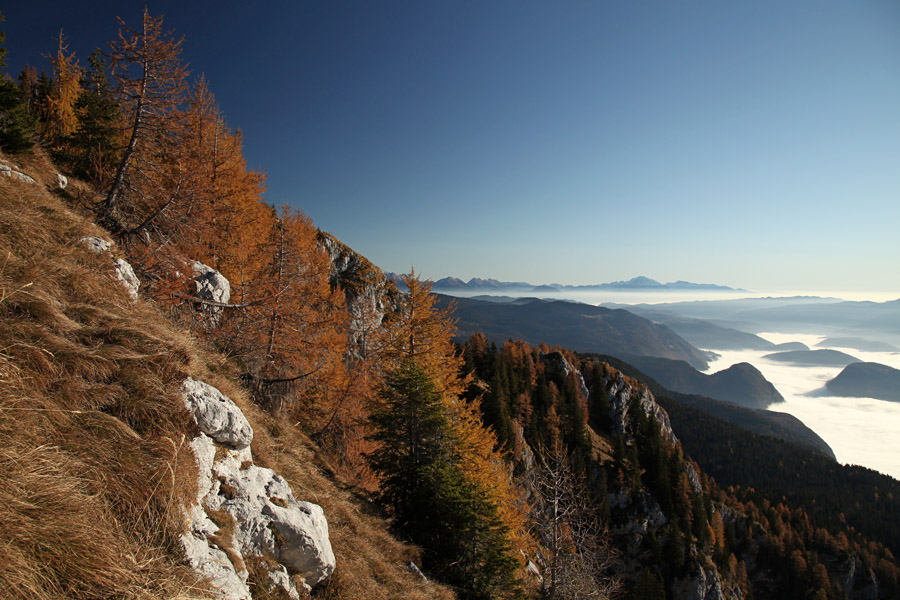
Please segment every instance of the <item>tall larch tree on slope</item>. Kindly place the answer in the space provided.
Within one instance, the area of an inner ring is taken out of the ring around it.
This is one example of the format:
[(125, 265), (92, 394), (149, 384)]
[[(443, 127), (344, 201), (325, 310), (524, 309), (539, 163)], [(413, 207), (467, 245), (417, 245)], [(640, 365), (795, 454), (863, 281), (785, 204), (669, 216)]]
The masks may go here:
[(174, 40), (172, 32), (163, 30), (162, 17), (152, 17), (145, 7), (141, 28), (137, 30), (130, 27), (121, 19), (118, 40), (110, 43), (110, 56), (115, 90), (128, 116), (128, 141), (123, 151), (111, 185), (99, 211), (101, 220), (116, 234), (141, 233), (179, 198), (173, 191), (171, 183), (166, 191), (163, 182), (183, 173), (173, 173), (173, 167), (158, 160), (157, 150), (172, 145), (173, 120), (184, 97), (188, 70), (180, 58), (182, 39)]

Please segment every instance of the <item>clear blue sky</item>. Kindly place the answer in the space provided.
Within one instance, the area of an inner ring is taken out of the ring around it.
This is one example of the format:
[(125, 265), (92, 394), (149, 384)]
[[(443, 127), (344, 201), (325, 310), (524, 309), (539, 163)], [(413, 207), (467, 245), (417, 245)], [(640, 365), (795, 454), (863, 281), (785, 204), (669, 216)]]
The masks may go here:
[[(606, 1), (224, 2), (151, 2), (147, 6), (185, 37), (184, 57), (195, 74), (205, 73), (230, 125), (244, 130), (247, 160), (268, 173), (268, 202), (298, 205), (317, 223), (387, 270), (406, 271), (412, 265), (427, 277), (459, 276), (580, 284), (626, 279), (641, 274), (663, 281), (682, 279), (755, 289), (900, 290), (900, 4), (892, 0), (725, 1)], [(24, 63), (43, 65), (61, 26), (84, 63), (89, 51), (116, 36), (116, 14), (137, 25), (143, 3), (36, 1), (5, 5), (9, 70), (15, 76)]]

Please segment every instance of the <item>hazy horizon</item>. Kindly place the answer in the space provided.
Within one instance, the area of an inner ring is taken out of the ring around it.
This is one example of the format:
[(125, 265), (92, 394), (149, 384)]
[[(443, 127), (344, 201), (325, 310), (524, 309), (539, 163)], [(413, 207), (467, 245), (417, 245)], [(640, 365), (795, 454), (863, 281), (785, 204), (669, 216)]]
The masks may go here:
[[(668, 290), (618, 290), (614, 289), (579, 291), (573, 290), (562, 290), (558, 292), (547, 292), (527, 290), (512, 290), (504, 288), (497, 290), (485, 289), (473, 290), (439, 289), (438, 293), (460, 297), (474, 297), (488, 295), (518, 297), (533, 297), (550, 300), (571, 300), (594, 305), (607, 304), (620, 304), (627, 305), (720, 300), (736, 300), (752, 298), (792, 298), (805, 297), (852, 301), (887, 302), (900, 299), (900, 292), (890, 291), (830, 290), (776, 290), (756, 291), (698, 290), (694, 291)], [(534, 283), (535, 286), (551, 284)]]

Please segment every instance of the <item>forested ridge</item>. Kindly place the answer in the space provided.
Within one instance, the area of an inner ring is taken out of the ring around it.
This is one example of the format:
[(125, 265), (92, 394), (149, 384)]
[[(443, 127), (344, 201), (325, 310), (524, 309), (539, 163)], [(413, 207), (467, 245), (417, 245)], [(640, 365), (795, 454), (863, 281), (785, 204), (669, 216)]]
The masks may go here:
[[(310, 593), (321, 598), (388, 597), (418, 594), (462, 598), (678, 598), (701, 597), (754, 598), (895, 598), (900, 578), (889, 540), (809, 515), (804, 497), (781, 490), (722, 488), (692, 461), (648, 388), (605, 361), (559, 348), (509, 341), (498, 348), (479, 333), (456, 345), (452, 306), (444, 307), (414, 271), (403, 277), (403, 294), (375, 267), (316, 226), (295, 206), (273, 207), (264, 200), (265, 174), (247, 167), (240, 132), (227, 124), (204, 77), (192, 77), (181, 55), (181, 40), (145, 9), (141, 24), (120, 23), (117, 37), (82, 66), (60, 35), (47, 73), (28, 67), (15, 80), (0, 77), (0, 151), (8, 172), (33, 173), (32, 182), (1, 178), (4, 209), (1, 383), (17, 393), (13, 410), (29, 410), (30, 394), (46, 394), (48, 410), (100, 419), (86, 424), (28, 421), (35, 431), (1, 429), (15, 453), (43, 455), (51, 435), (62, 435), (59, 463), (14, 470), (15, 456), (0, 456), (12, 490), (28, 498), (36, 479), (78, 480), (78, 496), (114, 505), (120, 493), (128, 498), (123, 512), (106, 510), (98, 520), (129, 539), (127, 549), (108, 559), (139, 563), (141, 576), (88, 577), (98, 565), (74, 560), (68, 548), (83, 548), (92, 531), (66, 527), (66, 511), (54, 511), (54, 541), (34, 549), (46, 523), (0, 512), (0, 522), (23, 522), (22, 528), (0, 529), (0, 538), (18, 561), (0, 569), (0, 583), (10, 598), (127, 597), (157, 578), (164, 582), (138, 598), (182, 597), (189, 578), (175, 535), (181, 526), (175, 499), (194, 494), (182, 473), (191, 468), (175, 441), (187, 429), (169, 391), (197, 364), (248, 400), (244, 409), (262, 424), (270, 462), (301, 472), (295, 461), (315, 456), (316, 474), (355, 498), (352, 508), (334, 506), (341, 543), (335, 575)], [(413, 545), (401, 554), (446, 588), (420, 581), (353, 551), (354, 510), (388, 521), (394, 538)], [(131, 264), (141, 285), (134, 309), (120, 292), (94, 308), (92, 295), (104, 295), (101, 259), (85, 257), (76, 237), (90, 231), (113, 243), (114, 256)], [(70, 439), (102, 439), (113, 430), (128, 454), (79, 455)], [(213, 270), (229, 281), (228, 299), (212, 300), (198, 294), (198, 276)], [(250, 577), (260, 597), (279, 597), (263, 586), (267, 561), (261, 558)], [(107, 481), (134, 481), (149, 464), (154, 485), (108, 485)], [(47, 234), (19, 243), (48, 214)], [(11, 493), (9, 510), (28, 512)], [(352, 574), (339, 561), (355, 564), (365, 575)], [(38, 281), (41, 272), (53, 273), (51, 285)], [(69, 179), (54, 186), (57, 169)], [(200, 585), (189, 593), (209, 596)]]

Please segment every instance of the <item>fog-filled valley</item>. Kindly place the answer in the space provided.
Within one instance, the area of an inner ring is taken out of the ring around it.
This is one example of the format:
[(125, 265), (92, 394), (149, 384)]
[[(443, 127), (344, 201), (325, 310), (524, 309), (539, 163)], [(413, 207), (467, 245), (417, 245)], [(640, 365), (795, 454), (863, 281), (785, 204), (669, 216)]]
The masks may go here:
[[(821, 436), (831, 446), (839, 462), (866, 466), (900, 479), (900, 445), (897, 441), (897, 433), (900, 429), (900, 403), (868, 398), (855, 398), (834, 396), (821, 391), (827, 382), (839, 374), (843, 367), (827, 366), (799, 366), (763, 358), (769, 352), (757, 350), (718, 350), (719, 357), (710, 363), (707, 373), (714, 373), (739, 362), (748, 362), (760, 370), (785, 398), (785, 403), (771, 405), (768, 409), (793, 414)], [(863, 361), (883, 364), (900, 369), (900, 353), (866, 352), (854, 349), (841, 349)], [(775, 343), (801, 342), (812, 348), (822, 341), (825, 336), (794, 334), (783, 334), (768, 332), (759, 336)]]

